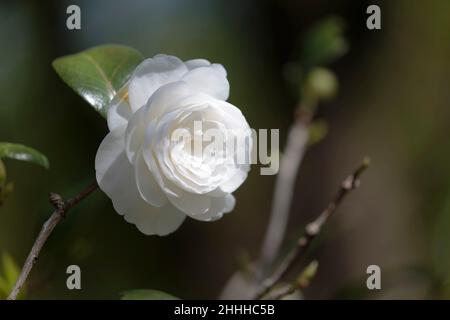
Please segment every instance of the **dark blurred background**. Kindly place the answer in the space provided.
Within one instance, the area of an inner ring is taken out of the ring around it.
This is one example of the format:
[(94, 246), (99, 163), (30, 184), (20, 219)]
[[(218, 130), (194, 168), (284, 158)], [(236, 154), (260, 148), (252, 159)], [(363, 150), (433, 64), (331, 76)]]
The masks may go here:
[[(318, 117), (327, 121), (330, 129), (326, 138), (308, 152), (300, 172), (286, 243), (292, 241), (305, 223), (314, 217), (324, 208), (344, 177), (368, 154), (373, 164), (363, 178), (361, 188), (352, 193), (331, 221), (311, 256), (320, 260), (318, 275), (305, 293), (306, 298), (450, 298), (450, 142), (449, 138), (450, 22), (450, 2), (445, 0), (420, 1), (400, 0), (396, 1), (254, 0), (186, 0), (2, 1), (0, 7), (0, 140), (26, 144), (48, 155), (51, 166), (49, 171), (24, 163), (5, 160), (9, 179), (15, 182), (15, 191), (0, 209), (0, 253), (8, 252), (21, 267), (42, 224), (52, 211), (47, 199), (48, 192), (56, 191), (68, 197), (94, 178), (94, 157), (99, 144), (107, 132), (106, 121), (60, 80), (50, 65), (54, 58), (105, 43), (125, 44), (140, 50), (146, 57), (165, 52), (186, 59), (203, 57), (226, 66), (231, 87), (230, 102), (240, 107), (253, 128), (279, 128), (283, 146), (297, 99), (286, 78), (286, 65), (298, 59), (296, 53), (305, 31), (316, 22), (331, 15), (341, 17), (347, 26), (345, 34), (350, 45), (348, 53), (329, 67), (338, 75), (340, 86), (336, 99), (320, 105)], [(275, 176), (259, 176), (259, 170), (255, 168), (247, 181), (236, 193), (237, 209), (215, 223), (203, 223), (188, 219), (176, 233), (164, 238), (145, 236), (115, 213), (108, 198), (99, 191), (74, 209), (65, 221), (58, 226), (45, 247), (30, 277), (25, 298), (94, 299), (117, 299), (124, 290), (143, 288), (159, 289), (183, 298), (215, 298), (244, 255), (256, 258), (268, 220)], [(382, 8), (382, 30), (371, 31), (366, 28), (366, 7), (374, 2)], [(382, 270), (382, 290), (368, 291), (365, 286), (367, 265), (378, 264)], [(82, 290), (69, 291), (66, 287), (66, 266), (78, 264), (82, 270)], [(66, 30), (66, 7), (74, 3), (81, 7), (81, 31)]]

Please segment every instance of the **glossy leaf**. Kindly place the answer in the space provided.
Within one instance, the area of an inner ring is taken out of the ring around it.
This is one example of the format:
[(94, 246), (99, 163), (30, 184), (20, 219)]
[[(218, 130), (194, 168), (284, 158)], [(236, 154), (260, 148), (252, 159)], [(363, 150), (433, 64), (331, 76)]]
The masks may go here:
[(30, 162), (41, 166), (47, 169), (49, 168), (49, 163), (47, 157), (38, 151), (34, 149), (20, 144), (16, 144), (4, 142), (0, 142), (0, 158), (8, 158), (17, 160)]
[(180, 299), (164, 292), (156, 290), (142, 289), (135, 289), (137, 290), (132, 290), (124, 292), (121, 298), (123, 300), (178, 300)]
[(53, 61), (53, 67), (63, 81), (82, 97), (104, 117), (106, 116), (108, 106), (111, 100), (116, 93), (126, 82), (131, 74), (139, 63), (143, 60), (143, 56), (136, 50), (125, 46), (115, 45), (103, 45), (86, 50), (76, 54), (61, 57)]

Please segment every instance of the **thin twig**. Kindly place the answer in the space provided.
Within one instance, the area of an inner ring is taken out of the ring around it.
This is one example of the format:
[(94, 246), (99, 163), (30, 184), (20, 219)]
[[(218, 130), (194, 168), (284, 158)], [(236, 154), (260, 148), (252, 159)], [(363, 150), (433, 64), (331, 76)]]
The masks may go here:
[(306, 289), (309, 285), (311, 281), (315, 276), (317, 271), (318, 265), (318, 261), (314, 260), (305, 268), (295, 282), (285, 287), (271, 298), (273, 300), (281, 300), (296, 292), (298, 290), (302, 290)]
[(360, 166), (349, 176), (343, 181), (339, 190), (334, 199), (329, 204), (325, 210), (312, 222), (306, 225), (303, 236), (300, 237), (295, 248), (288, 254), (280, 264), (271, 277), (267, 278), (264, 282), (261, 290), (256, 295), (256, 299), (260, 299), (270, 292), (276, 284), (281, 279), (292, 270), (292, 268), (303, 256), (309, 247), (311, 243), (317, 236), (320, 232), (322, 228), (348, 193), (352, 190), (359, 186), (359, 176), (368, 168), (370, 160), (367, 157)]
[(236, 271), (230, 278), (225, 285), (220, 298), (229, 298), (226, 293), (234, 286), (238, 288), (246, 285), (249, 296), (254, 296), (259, 283), (266, 275), (267, 271), (274, 261), (283, 241), (289, 216), (290, 209), (293, 197), (294, 189), (299, 169), (305, 154), (309, 139), (309, 127), (314, 114), (316, 102), (312, 101), (307, 108), (305, 104), (299, 104), (295, 110), (295, 120), (289, 130), (284, 154), (281, 158), (279, 169), (275, 184), (273, 203), (271, 210), (269, 223), (264, 238), (259, 257), (254, 265), (254, 273), (250, 281), (238, 280), (246, 278), (240, 276), (241, 270)]
[(56, 226), (66, 215), (68, 211), (93, 192), (98, 189), (98, 184), (94, 181), (76, 195), (68, 200), (64, 201), (60, 195), (53, 193), (50, 194), (49, 199), (52, 204), (55, 208), (55, 210), (47, 221), (43, 225), (41, 230), (33, 245), (29, 254), (25, 262), (18, 279), (13, 289), (7, 299), (10, 300), (15, 300), (20, 292), (28, 277), (30, 272), (38, 258), (41, 250), (44, 245)]
[(259, 281), (266, 271), (274, 261), (283, 241), (288, 219), (296, 182), (297, 175), (305, 153), (309, 138), (309, 126), (311, 118), (311, 114), (303, 110), (300, 106), (297, 110), (296, 120), (289, 131), (285, 151), (280, 164), (280, 170), (277, 176), (275, 187), (273, 205), (271, 210), (270, 219), (261, 250), (260, 257), (257, 265), (259, 274), (256, 279)]

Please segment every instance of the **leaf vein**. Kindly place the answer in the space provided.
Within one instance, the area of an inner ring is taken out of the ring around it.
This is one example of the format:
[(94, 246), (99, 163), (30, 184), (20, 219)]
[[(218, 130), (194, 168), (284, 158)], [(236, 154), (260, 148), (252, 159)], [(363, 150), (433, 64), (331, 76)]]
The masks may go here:
[(85, 55), (84, 55), (90, 63), (92, 63), (101, 77), (103, 78), (107, 85), (108, 89), (109, 92), (110, 90), (111, 95), (111, 99), (116, 93), (116, 91), (113, 86), (111, 82), (103, 70), (100, 66), (89, 54), (85, 53)]

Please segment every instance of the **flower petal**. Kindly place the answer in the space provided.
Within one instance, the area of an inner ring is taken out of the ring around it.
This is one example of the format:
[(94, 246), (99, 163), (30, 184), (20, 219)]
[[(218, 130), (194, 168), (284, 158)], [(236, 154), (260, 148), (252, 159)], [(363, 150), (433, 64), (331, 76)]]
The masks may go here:
[[(120, 165), (113, 167), (108, 172), (106, 176), (110, 176), (102, 183), (102, 188), (112, 200), (114, 209), (125, 218), (127, 222), (135, 224), (138, 229), (143, 233), (147, 235), (155, 235), (164, 236), (176, 230), (182, 223), (187, 216), (170, 205), (160, 208), (153, 207), (142, 199), (137, 188), (133, 173), (133, 168), (126, 157), (123, 151), (117, 161)], [(111, 177), (115, 177), (116, 181), (111, 181)], [(113, 184), (106, 183), (107, 181), (112, 183)]]
[(128, 160), (124, 150), (124, 127), (119, 127), (108, 134), (101, 144), (97, 153), (95, 163), (96, 173), (96, 177), (100, 187), (112, 200), (114, 208), (118, 213), (125, 216), (125, 220), (136, 225), (139, 230), (148, 236), (154, 234), (162, 236), (166, 235), (176, 230), (186, 218), (184, 214), (170, 205), (160, 208), (153, 207), (144, 201), (140, 195), (137, 187), (132, 166)]
[(134, 176), (133, 168), (129, 162), (124, 151), (123, 134), (123, 128), (118, 128), (107, 135), (101, 144), (97, 153), (95, 162), (96, 176), (100, 189), (106, 193), (113, 201), (114, 207), (118, 213), (123, 215), (126, 211), (134, 206), (136, 202), (141, 199), (137, 191)]
[(182, 80), (186, 82), (193, 88), (198, 91), (206, 93), (218, 99), (222, 100), (226, 100), (229, 95), (230, 86), (226, 77), (223, 73), (215, 68), (211, 67), (199, 67), (191, 70), (183, 76)]
[(129, 87), (129, 94), (130, 104), (133, 111), (137, 110), (146, 104), (151, 95), (161, 86), (168, 83), (180, 80), (182, 77), (188, 70), (186, 66), (181, 60), (176, 57), (167, 55), (156, 55), (155, 57), (144, 60), (136, 69), (132, 75)]
[(176, 207), (188, 215), (192, 217), (193, 216), (200, 215), (206, 213), (210, 209), (211, 205), (211, 198), (205, 195), (201, 195), (197, 194), (189, 193), (183, 190), (179, 196), (177, 197), (172, 196), (168, 196), (169, 201)]
[(137, 157), (135, 164), (135, 176), (138, 190), (142, 198), (148, 203), (156, 207), (161, 207), (167, 202), (167, 198), (158, 185), (154, 177), (150, 171), (149, 168), (145, 162), (141, 151)]
[(232, 194), (228, 194), (223, 197), (216, 198), (211, 198), (212, 202), (210, 209), (206, 213), (197, 215), (190, 215), (191, 218), (202, 221), (214, 221), (220, 219), (223, 215), (225, 213), (231, 212), (234, 208), (236, 200)]
[(223, 183), (220, 187), (220, 188), (223, 192), (230, 193), (234, 192), (246, 179), (248, 174), (248, 170), (238, 170), (231, 178), (231, 179)]
[(227, 72), (225, 68), (224, 68), (222, 64), (214, 63), (210, 65), (212, 66), (211, 67), (213, 68), (217, 71), (222, 74), (226, 77), (227, 76)]
[(182, 81), (179, 81), (167, 84), (159, 88), (152, 96), (149, 100), (147, 104), (148, 113), (146, 117), (147, 121), (150, 121), (162, 115), (162, 114), (170, 112), (182, 107), (179, 103), (181, 100), (193, 94), (193, 89), (184, 82)]
[(188, 69), (190, 70), (201, 67), (207, 67), (211, 65), (211, 64), (208, 60), (204, 59), (192, 59), (184, 62)]
[(171, 182), (165, 177), (161, 174), (161, 170), (149, 149), (143, 148), (143, 156), (146, 163), (153, 175), (160, 188), (169, 196), (175, 197), (179, 197), (182, 191), (180, 187), (177, 186)]
[(131, 117), (133, 112), (129, 103), (128, 98), (128, 85), (126, 85), (120, 89), (112, 100), (109, 107), (107, 114), (107, 122), (109, 130), (111, 131), (119, 127), (126, 125)]
[(144, 119), (146, 110), (142, 108), (135, 112), (127, 124), (125, 135), (125, 147), (126, 153), (130, 162), (134, 163), (138, 152), (142, 146), (145, 136), (145, 123)]
[(117, 160), (121, 155), (124, 149), (124, 142), (125, 126), (123, 126), (115, 129), (108, 133), (100, 145), (96, 155), (95, 162), (96, 178), (101, 188), (105, 176), (110, 169), (117, 165), (118, 165)]
[(186, 217), (186, 215), (171, 205), (169, 204), (161, 208), (157, 208), (153, 207), (142, 200), (131, 210), (125, 214), (125, 220), (130, 223), (135, 224), (139, 231), (147, 235), (155, 235), (164, 236), (170, 234), (180, 227)]

